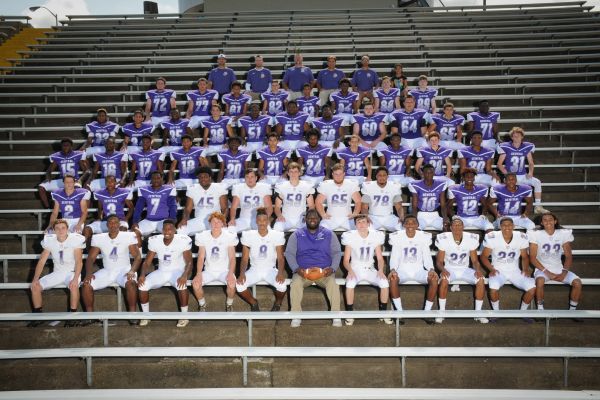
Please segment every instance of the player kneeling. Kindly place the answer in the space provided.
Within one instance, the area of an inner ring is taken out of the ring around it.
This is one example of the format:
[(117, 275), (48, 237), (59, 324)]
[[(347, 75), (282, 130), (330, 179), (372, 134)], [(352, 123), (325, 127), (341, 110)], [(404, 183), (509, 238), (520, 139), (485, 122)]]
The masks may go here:
[[(477, 234), (464, 232), (464, 225), (462, 220), (455, 216), (450, 224), (451, 232), (446, 232), (438, 234), (436, 238), (436, 246), (438, 250), (436, 261), (437, 266), (440, 272), (440, 279), (438, 292), (439, 310), (445, 310), (448, 290), (448, 286), (455, 281), (465, 281), (470, 284), (475, 286), (475, 310), (482, 310), (483, 300), (485, 292), (485, 285), (483, 276), (477, 254), (477, 250), (479, 246), (479, 238)], [(488, 318), (476, 318), (475, 320), (481, 323), (488, 323)], [(443, 318), (435, 318), (435, 323), (443, 323)], [(471, 261), (473, 268), (469, 268), (469, 261)]]
[[(137, 272), (142, 259), (137, 246), (137, 238), (135, 232), (120, 231), (120, 218), (116, 215), (110, 215), (106, 221), (108, 232), (92, 235), (91, 246), (86, 263), (86, 277), (83, 282), (82, 291), (82, 298), (87, 312), (92, 312), (94, 307), (94, 291), (105, 288), (115, 283), (126, 290), (128, 311), (132, 312), (136, 311), (137, 295)], [(92, 274), (93, 265), (101, 252), (103, 268)], [(134, 325), (138, 322), (131, 319), (130, 324)], [(130, 255), (134, 259), (133, 266), (130, 261)]]
[[(46, 234), (41, 243), (43, 251), (36, 266), (31, 286), (33, 313), (42, 313), (42, 291), (53, 288), (62, 284), (66, 285), (70, 292), (69, 312), (76, 312), (79, 300), (79, 287), (82, 264), (82, 254), (85, 247), (85, 239), (82, 235), (75, 233), (70, 233), (68, 222), (63, 219), (58, 219), (52, 224), (53, 234)], [(40, 276), (46, 262), (51, 254), (54, 266), (53, 272), (40, 279)], [(34, 327), (41, 325), (44, 321), (32, 321), (27, 326)], [(69, 327), (77, 325), (76, 321), (66, 321), (64, 326)]]
[[(542, 214), (541, 223), (542, 229), (527, 232), (530, 241), (529, 250), (530, 261), (536, 269), (534, 275), (536, 286), (536, 301), (538, 310), (544, 310), (544, 287), (546, 282), (551, 280), (563, 283), (571, 286), (569, 305), (569, 310), (575, 310), (581, 297), (582, 285), (581, 279), (577, 275), (570, 271), (573, 262), (571, 243), (574, 239), (571, 230), (561, 228), (555, 215), (551, 213)], [(565, 254), (564, 266), (560, 257)], [(575, 319), (576, 322), (581, 322), (581, 319)]]
[(192, 287), (194, 294), (198, 300), (200, 312), (206, 311), (206, 302), (204, 296), (203, 286), (214, 281), (218, 281), (227, 285), (226, 293), (227, 297), (226, 304), (226, 312), (232, 311), (234, 297), (236, 290), (236, 285), (235, 268), (236, 264), (235, 247), (238, 243), (237, 235), (223, 228), (226, 224), (226, 220), (224, 215), (218, 212), (214, 212), (209, 215), (208, 220), (211, 229), (196, 234), (195, 239), (195, 243), (199, 247), (197, 265), (197, 272), (192, 281)]
[[(483, 245), (484, 247), (479, 260), (489, 272), (489, 297), (493, 310), (499, 310), (499, 289), (509, 280), (517, 288), (524, 291), (520, 309), (526, 310), (534, 296), (535, 284), (534, 280), (530, 277), (528, 248), (529, 242), (526, 233), (515, 232), (513, 220), (509, 217), (505, 217), (500, 220), (500, 230), (486, 233)], [(533, 323), (533, 319), (525, 318), (524, 322)], [(496, 322), (497, 318), (492, 318), (489, 322)], [(488, 258), (491, 254), (492, 260), (491, 264)], [(521, 260), (521, 270), (519, 266), (519, 256)]]
[[(187, 287), (187, 280), (190, 274), (193, 263), (191, 249), (192, 245), (190, 237), (176, 233), (175, 221), (167, 219), (163, 222), (162, 233), (148, 238), (148, 250), (138, 282), (140, 300), (142, 312), (149, 313), (149, 290), (159, 288), (168, 283), (176, 288), (179, 302), (182, 313), (187, 313), (188, 307), (189, 293)], [(156, 255), (159, 261), (158, 269), (150, 273), (151, 264)], [(189, 320), (179, 320), (176, 327), (184, 327), (188, 325)], [(150, 321), (141, 319), (140, 326), (146, 326)]]
[[(344, 251), (343, 264), (348, 273), (346, 280), (346, 311), (353, 311), (354, 299), (354, 290), (356, 286), (360, 281), (364, 280), (380, 289), (379, 304), (379, 310), (386, 310), (389, 297), (389, 284), (386, 278), (384, 260), (382, 254), (382, 246), (385, 241), (385, 233), (369, 229), (370, 223), (367, 215), (360, 214), (353, 218), (357, 229), (347, 232), (342, 235), (342, 243), (345, 247)], [(345, 325), (353, 325), (354, 319), (345, 319)], [(394, 323), (391, 319), (387, 318), (383, 320), (387, 324)], [(374, 267), (373, 257), (377, 258), (377, 268)]]
[[(392, 247), (390, 258), (390, 273), (388, 277), (390, 285), (390, 292), (393, 304), (398, 311), (402, 311), (402, 306), (400, 296), (399, 285), (411, 281), (416, 281), (421, 284), (427, 284), (428, 286), (424, 310), (431, 310), (434, 302), (438, 287), (438, 276), (435, 271), (430, 251), (430, 247), (432, 240), (432, 234), (418, 230), (419, 224), (417, 218), (412, 215), (407, 215), (404, 220), (404, 230), (392, 233), (389, 237), (389, 243)], [(433, 321), (425, 320), (428, 324)]]

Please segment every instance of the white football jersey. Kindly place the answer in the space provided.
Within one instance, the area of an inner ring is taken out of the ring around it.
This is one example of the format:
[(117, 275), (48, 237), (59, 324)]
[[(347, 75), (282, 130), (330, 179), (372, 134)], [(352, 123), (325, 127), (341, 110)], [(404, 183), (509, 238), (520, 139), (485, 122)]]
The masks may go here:
[(223, 195), (227, 195), (227, 189), (220, 183), (211, 183), (208, 189), (204, 189), (200, 184), (196, 183), (187, 189), (186, 196), (192, 199), (194, 205), (196, 218), (208, 215), (213, 212), (221, 212), (220, 203), (220, 197)]
[(506, 243), (502, 235), (502, 231), (494, 231), (486, 234), (484, 239), (483, 246), (492, 250), (492, 264), (494, 268), (502, 272), (511, 272), (520, 271), (519, 260), (522, 249), (528, 249), (529, 245), (529, 241), (527, 235), (521, 232), (513, 231), (513, 236), (510, 243)]
[(240, 201), (240, 218), (251, 219), (255, 217), (255, 210), (260, 207), (264, 207), (264, 196), (271, 196), (272, 193), (270, 185), (262, 182), (257, 182), (255, 186), (251, 188), (244, 182), (242, 182), (233, 186), (232, 192), (232, 196), (237, 196)]
[(258, 230), (242, 231), (241, 241), (242, 245), (249, 247), (250, 253), (250, 263), (253, 268), (277, 268), (277, 256), (276, 247), (284, 245), (285, 243), (284, 233), (279, 231), (271, 230), (268, 231), (267, 235), (263, 236), (259, 235)]
[(571, 229), (556, 229), (553, 235), (549, 235), (543, 230), (533, 230), (526, 232), (530, 242), (538, 245), (536, 258), (541, 264), (551, 272), (555, 274), (560, 274), (563, 268), (562, 261), (563, 249), (563, 245), (574, 240)]
[(401, 185), (397, 183), (389, 181), (387, 183), (383, 188), (378, 185), (376, 181), (367, 181), (362, 184), (362, 201), (369, 204), (369, 215), (380, 216), (392, 216), (394, 203), (401, 202)]
[(137, 238), (135, 232), (119, 232), (114, 239), (110, 238), (109, 233), (96, 234), (92, 236), (91, 245), (100, 249), (102, 256), (103, 266), (105, 269), (116, 270), (127, 270), (131, 268), (129, 246), (134, 244), (137, 248)]
[(306, 212), (307, 206), (306, 198), (314, 193), (315, 191), (311, 183), (304, 181), (299, 181), (298, 185), (294, 186), (288, 181), (286, 181), (276, 185), (275, 190), (283, 202), (282, 213), (285, 218), (293, 219), (297, 219), (303, 215)]
[(382, 232), (369, 229), (367, 237), (362, 237), (357, 229), (352, 231), (344, 232), (341, 238), (341, 244), (345, 246), (350, 246), (351, 250), (351, 255), (350, 264), (353, 269), (368, 269), (374, 267), (375, 251), (376, 247), (384, 245), (385, 239), (385, 234)]
[(409, 238), (405, 231), (398, 231), (389, 235), (388, 241), (392, 248), (390, 258), (390, 270), (409, 270), (413, 271), (421, 269), (428, 270), (433, 269), (433, 261), (431, 256), (430, 247), (432, 240), (432, 236), (430, 233), (416, 230), (415, 237)]
[(333, 219), (343, 219), (348, 217), (348, 215), (352, 213), (352, 195), (359, 190), (358, 184), (353, 180), (345, 178), (341, 185), (336, 184), (333, 179), (323, 181), (319, 184), (317, 191), (326, 197), (327, 208), (327, 212)]
[(235, 247), (238, 243), (237, 235), (225, 229), (223, 229), (218, 237), (214, 238), (210, 230), (204, 231), (195, 235), (195, 244), (199, 247), (203, 247), (205, 251), (204, 269), (214, 271), (227, 271), (229, 267), (229, 255), (228, 251), (231, 246)]
[(455, 241), (451, 232), (445, 232), (437, 235), (436, 240), (436, 248), (445, 252), (444, 263), (446, 269), (463, 269), (469, 267), (470, 257), (470, 252), (479, 248), (479, 236), (476, 234), (467, 232), (463, 232), (462, 240), (458, 245)]
[(74, 272), (75, 268), (75, 264), (74, 249), (85, 249), (86, 245), (84, 236), (76, 233), (69, 233), (65, 241), (63, 242), (59, 242), (57, 236), (54, 234), (49, 234), (45, 235), (41, 243), (42, 248), (50, 252), (53, 260), (54, 268), (57, 270)]
[(192, 242), (190, 236), (179, 234), (175, 234), (170, 244), (166, 245), (164, 242), (164, 235), (161, 234), (153, 236), (148, 239), (148, 250), (155, 252), (159, 261), (159, 269), (168, 270), (185, 270), (185, 261), (183, 255), (185, 251), (190, 250), (192, 246)]

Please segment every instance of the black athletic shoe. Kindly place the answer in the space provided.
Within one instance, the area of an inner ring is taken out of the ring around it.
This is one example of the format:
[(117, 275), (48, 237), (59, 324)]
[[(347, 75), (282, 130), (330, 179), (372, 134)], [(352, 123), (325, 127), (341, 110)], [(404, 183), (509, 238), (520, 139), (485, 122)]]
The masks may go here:
[(76, 320), (67, 320), (66, 322), (65, 320), (64, 327), (66, 327), (68, 328), (80, 326), (80, 321)]
[(572, 321), (578, 323), (583, 323), (584, 321), (584, 319), (580, 318), (573, 318)]
[(259, 304), (257, 303), (251, 305), (251, 311), (254, 312), (258, 312), (260, 311)]
[(282, 304), (275, 304), (277, 303), (273, 304), (272, 309), (271, 307), (271, 312), (276, 312), (280, 311), (281, 305)]
[(423, 319), (424, 322), (428, 325), (433, 325), (435, 324), (435, 320), (431, 318), (426, 318), (428, 319)]
[(41, 320), (37, 320), (35, 321), (30, 321), (27, 325), (27, 327), (34, 328), (39, 326), (43, 324), (45, 322)]

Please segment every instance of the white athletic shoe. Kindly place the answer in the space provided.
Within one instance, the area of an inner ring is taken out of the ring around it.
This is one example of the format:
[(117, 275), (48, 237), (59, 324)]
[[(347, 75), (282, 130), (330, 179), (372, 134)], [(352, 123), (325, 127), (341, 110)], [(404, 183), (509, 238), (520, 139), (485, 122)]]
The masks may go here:
[(139, 322), (139, 326), (146, 326), (148, 325), (150, 321), (148, 320), (140, 320)]
[(345, 325), (350, 326), (352, 326), (354, 322), (354, 319), (345, 319)]
[(435, 319), (435, 323), (438, 324), (442, 324), (444, 320), (444, 318), (438, 317), (436, 318)]
[(301, 326), (301, 319), (292, 319), (289, 327), (296, 328)]
[(178, 321), (176, 326), (180, 328), (185, 327), (189, 324), (189, 320), (180, 320)]
[(390, 325), (394, 323), (394, 321), (390, 318), (383, 318), (379, 320), (382, 321), (386, 324), (389, 325)]
[(549, 213), (549, 211), (541, 206), (542, 205), (537, 205), (539, 206), (535, 206), (534, 211), (535, 214), (542, 214)]
[(342, 327), (342, 320), (340, 319), (333, 319), (332, 324), (333, 327)]
[(481, 318), (475, 318), (475, 321), (481, 323), (481, 324), (485, 324), (489, 323), (489, 320), (487, 318), (483, 317)]

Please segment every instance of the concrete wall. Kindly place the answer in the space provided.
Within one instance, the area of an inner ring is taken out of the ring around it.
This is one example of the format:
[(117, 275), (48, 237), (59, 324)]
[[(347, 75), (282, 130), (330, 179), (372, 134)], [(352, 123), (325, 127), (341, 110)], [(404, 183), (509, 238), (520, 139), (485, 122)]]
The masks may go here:
[(325, 2), (322, 0), (304, 0), (300, 2), (269, 0), (254, 0), (250, 1), (244, 0), (179, 0), (179, 4), (180, 12), (185, 12), (192, 9), (197, 4), (204, 3), (204, 12), (225, 12), (242, 11), (275, 10), (283, 11), (292, 10), (331, 9), (354, 9), (377, 8), (389, 8), (397, 6), (397, 0), (371, 0), (367, 2), (364, 0), (329, 0)]

